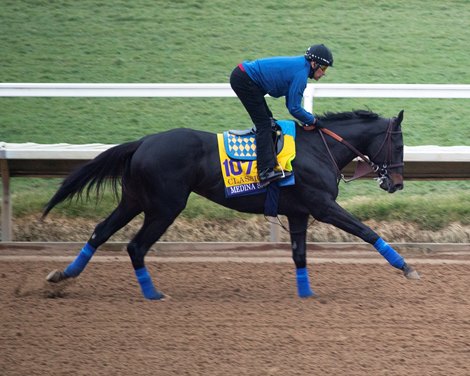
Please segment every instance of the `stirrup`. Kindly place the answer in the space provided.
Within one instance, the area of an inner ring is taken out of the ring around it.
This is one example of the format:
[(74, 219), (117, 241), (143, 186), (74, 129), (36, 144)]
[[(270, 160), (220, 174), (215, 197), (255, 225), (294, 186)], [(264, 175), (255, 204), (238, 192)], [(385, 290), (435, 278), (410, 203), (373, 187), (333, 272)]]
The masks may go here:
[[(264, 169), (259, 175), (260, 180), (259, 185), (261, 188), (265, 187), (271, 183), (272, 182), (285, 178), (286, 176), (285, 172), (280, 164), (277, 165), (278, 169), (272, 168)], [(264, 179), (262, 178), (265, 173), (267, 175)]]

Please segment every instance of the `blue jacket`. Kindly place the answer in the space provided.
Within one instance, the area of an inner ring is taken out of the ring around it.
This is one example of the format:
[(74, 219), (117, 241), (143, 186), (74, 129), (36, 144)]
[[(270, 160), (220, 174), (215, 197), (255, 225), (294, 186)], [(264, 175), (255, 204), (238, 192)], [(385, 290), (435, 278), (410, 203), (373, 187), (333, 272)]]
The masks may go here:
[(286, 105), (291, 115), (305, 124), (311, 124), (314, 120), (314, 116), (302, 108), (302, 104), (303, 93), (306, 87), (310, 70), (310, 63), (306, 60), (304, 56), (294, 56), (290, 57), (273, 57), (260, 59), (253, 61), (245, 61), (242, 63), (246, 72), (253, 81), (271, 96), (277, 98), (282, 96), (286, 96)]

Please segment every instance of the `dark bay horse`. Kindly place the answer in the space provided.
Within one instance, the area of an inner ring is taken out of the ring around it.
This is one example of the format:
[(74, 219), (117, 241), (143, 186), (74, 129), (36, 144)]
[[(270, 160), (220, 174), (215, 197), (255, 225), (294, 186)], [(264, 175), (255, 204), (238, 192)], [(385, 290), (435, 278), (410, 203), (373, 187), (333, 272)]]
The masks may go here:
[[(98, 247), (140, 213), (145, 213), (142, 227), (128, 245), (127, 250), (144, 297), (148, 299), (161, 299), (165, 296), (155, 288), (144, 262), (145, 256), (150, 248), (163, 234), (185, 207), (190, 193), (194, 192), (228, 208), (250, 213), (263, 213), (266, 193), (226, 199), (220, 164), (216, 134), (188, 129), (174, 129), (110, 148), (69, 175), (44, 209), (43, 218), (55, 206), (65, 200), (86, 192), (87, 199), (94, 190), (98, 194), (109, 182), (116, 193), (121, 189), (121, 199), (116, 209), (103, 221), (97, 225), (93, 233), (74, 261), (63, 271), (55, 270), (48, 275), (47, 281), (56, 282), (79, 276)], [(420, 276), (398, 253), (375, 232), (350, 214), (336, 203), (340, 170), (359, 155), (365, 158), (376, 172), (381, 182), (379, 187), (391, 193), (403, 188), (403, 141), (401, 129), (403, 111), (395, 118), (383, 118), (370, 111), (353, 111), (340, 113), (328, 113), (320, 118), (324, 130), (304, 131), (297, 125), (296, 155), (293, 165), (296, 184), (280, 188), (278, 213), (287, 217), (289, 225), (294, 263), (296, 267), (297, 292), (300, 297), (312, 296), (307, 269), (306, 256), (306, 233), (310, 215), (322, 222), (328, 223), (360, 238), (373, 246), (393, 266), (401, 270), (407, 278), (416, 279)], [(325, 134), (326, 130), (334, 132), (337, 139)]]

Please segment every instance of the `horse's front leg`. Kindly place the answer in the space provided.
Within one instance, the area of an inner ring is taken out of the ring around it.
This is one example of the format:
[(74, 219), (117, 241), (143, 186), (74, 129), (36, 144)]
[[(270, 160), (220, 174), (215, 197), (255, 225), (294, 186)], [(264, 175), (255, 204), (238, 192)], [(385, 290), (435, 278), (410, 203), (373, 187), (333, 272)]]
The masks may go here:
[(297, 217), (288, 217), (290, 232), (292, 251), (292, 255), (296, 268), (296, 279), (298, 295), (302, 298), (306, 298), (315, 295), (310, 286), (306, 258), (306, 233), (308, 221), (308, 214), (307, 216)]
[(366, 242), (374, 246), (375, 249), (394, 267), (403, 271), (404, 275), (410, 279), (419, 279), (419, 274), (410, 266), (406, 263), (403, 257), (377, 234), (371, 229), (353, 216), (334, 201), (327, 206), (326, 210), (317, 211), (315, 217), (321, 221), (327, 223), (329, 223), (349, 233), (359, 237)]

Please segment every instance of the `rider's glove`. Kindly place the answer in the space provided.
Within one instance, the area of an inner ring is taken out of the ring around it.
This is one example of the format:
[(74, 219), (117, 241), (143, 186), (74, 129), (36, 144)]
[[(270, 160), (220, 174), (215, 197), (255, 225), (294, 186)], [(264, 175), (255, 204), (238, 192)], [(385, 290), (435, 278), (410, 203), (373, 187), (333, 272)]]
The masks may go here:
[(315, 118), (313, 123), (309, 124), (303, 124), (303, 126), (309, 129), (322, 128), (323, 128), (321, 124), (320, 123), (318, 118)]
[(317, 118), (315, 118), (315, 120), (313, 124), (316, 128), (323, 128), (323, 126), (321, 124), (320, 120)]
[(323, 128), (323, 127), (318, 119), (319, 118), (315, 118), (312, 124), (302, 124), (305, 130), (310, 131), (319, 128)]

